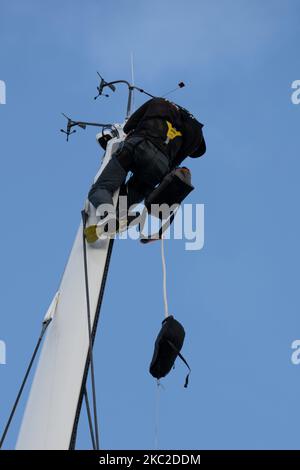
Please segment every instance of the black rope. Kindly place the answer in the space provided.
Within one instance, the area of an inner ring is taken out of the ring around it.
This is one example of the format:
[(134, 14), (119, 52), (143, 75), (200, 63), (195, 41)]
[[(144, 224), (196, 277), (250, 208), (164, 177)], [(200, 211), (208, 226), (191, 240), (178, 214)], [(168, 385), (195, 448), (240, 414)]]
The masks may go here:
[(32, 356), (29, 365), (27, 369), (23, 380), (15, 401), (13, 406), (11, 412), (0, 440), (0, 449), (1, 449), (4, 442), (11, 423), (20, 399), (27, 380), (37, 353), (46, 330), (48, 326), (52, 319), (48, 319), (47, 321), (43, 322), (42, 329), (36, 345)]
[[(93, 325), (92, 336), (92, 342), (94, 342), (96, 334), (100, 313), (101, 308), (104, 295), (105, 287), (109, 269), (110, 261), (112, 253), (114, 242), (114, 238), (110, 238), (109, 243), (108, 250), (101, 284), (95, 313), (95, 317)], [(73, 428), (70, 440), (69, 450), (74, 450), (76, 445), (77, 430), (78, 426), (81, 409), (84, 395), (84, 391), (87, 380), (87, 378), (89, 367), (89, 353), (87, 357), (83, 377), (79, 398), (74, 421)]]
[(89, 337), (89, 350), (90, 366), (91, 374), (92, 396), (93, 404), (94, 422), (95, 432), (96, 450), (99, 450), (99, 433), (98, 424), (97, 409), (96, 398), (95, 375), (94, 371), (93, 350), (92, 332), (91, 321), (90, 307), (89, 286), (88, 272), (87, 261), (87, 257), (86, 242), (85, 238), (84, 231), (86, 224), (86, 215), (85, 211), (82, 211), (83, 227), (82, 236), (83, 234), (83, 254), (84, 262), (85, 284), (86, 295), (87, 309), (88, 331)]
[(92, 440), (93, 450), (96, 450), (96, 445), (94, 433), (93, 424), (90, 409), (88, 395), (86, 387), (85, 388), (84, 392), (84, 396), (86, 407), (89, 425), (91, 440)]

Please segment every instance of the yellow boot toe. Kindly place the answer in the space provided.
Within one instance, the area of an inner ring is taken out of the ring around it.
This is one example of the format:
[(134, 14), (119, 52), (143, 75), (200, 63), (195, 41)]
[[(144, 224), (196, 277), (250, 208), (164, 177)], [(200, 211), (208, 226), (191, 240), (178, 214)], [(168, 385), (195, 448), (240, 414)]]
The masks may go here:
[(84, 230), (84, 234), (86, 239), (88, 243), (93, 243), (97, 241), (98, 239), (98, 237), (96, 231), (97, 226), (96, 225), (92, 225), (90, 226), (85, 228)]

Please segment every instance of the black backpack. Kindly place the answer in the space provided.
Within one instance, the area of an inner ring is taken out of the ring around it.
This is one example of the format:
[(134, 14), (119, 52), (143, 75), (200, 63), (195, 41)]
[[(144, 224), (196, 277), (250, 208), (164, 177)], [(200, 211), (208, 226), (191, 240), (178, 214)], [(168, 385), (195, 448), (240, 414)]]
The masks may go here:
[(154, 378), (159, 379), (166, 376), (172, 368), (178, 355), (185, 364), (189, 370), (184, 387), (187, 388), (189, 376), (191, 370), (187, 362), (181, 354), (180, 351), (183, 345), (185, 334), (183, 326), (170, 314), (162, 323), (162, 327), (155, 342), (154, 352), (149, 371)]

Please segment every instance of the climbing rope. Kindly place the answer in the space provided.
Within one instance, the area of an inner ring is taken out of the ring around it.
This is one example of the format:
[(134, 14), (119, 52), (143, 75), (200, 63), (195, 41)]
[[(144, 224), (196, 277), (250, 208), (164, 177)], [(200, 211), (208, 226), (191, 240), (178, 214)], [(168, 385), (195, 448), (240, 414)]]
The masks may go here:
[[(159, 450), (159, 438), (160, 404), (160, 391), (163, 386), (158, 379), (156, 384), (155, 405), (155, 418), (154, 441), (154, 446), (155, 450)], [(163, 291), (164, 309), (164, 313), (166, 319), (169, 315), (168, 307), (167, 288), (166, 264), (165, 256), (164, 245), (164, 236), (165, 235), (161, 234), (161, 258), (162, 262), (163, 282)]]
[(164, 307), (165, 317), (166, 319), (169, 315), (168, 308), (167, 289), (166, 269), (166, 265), (164, 247), (164, 237), (162, 233), (161, 240), (161, 256), (162, 260), (163, 280), (163, 291)]
[(160, 400), (160, 383), (158, 379), (156, 386), (155, 406), (155, 427), (154, 434), (155, 432), (154, 439), (154, 449), (157, 450), (159, 449), (159, 418), (160, 412), (159, 414), (160, 408), (159, 410)]
[(52, 319), (51, 318), (46, 321), (44, 321), (42, 325), (42, 329), (30, 361), (23, 380), (19, 390), (15, 401), (13, 406), (9, 417), (0, 440), (0, 450), (2, 447), (4, 442), (12, 420), (23, 392), (26, 383), (39, 348), (46, 330)]

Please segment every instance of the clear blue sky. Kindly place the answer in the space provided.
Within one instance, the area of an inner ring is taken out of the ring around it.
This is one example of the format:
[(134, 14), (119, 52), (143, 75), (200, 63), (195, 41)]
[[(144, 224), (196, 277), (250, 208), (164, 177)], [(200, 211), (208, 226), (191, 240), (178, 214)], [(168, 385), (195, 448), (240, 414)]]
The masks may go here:
[[(38, 334), (44, 314), (57, 288), (80, 218), (80, 210), (101, 155), (95, 141), (95, 130), (78, 131), (67, 144), (59, 130), (64, 124), (60, 111), (81, 119), (122, 122), (126, 100), (125, 91), (121, 90), (111, 98), (94, 101), (98, 70), (108, 79), (130, 78), (130, 52), (134, 52), (136, 84), (156, 94), (164, 94), (182, 80), (188, 85), (171, 98), (191, 110), (204, 123), (208, 150), (203, 160), (189, 162), (196, 188), (188, 202), (205, 203), (205, 248), (200, 251), (185, 251), (183, 241), (169, 241), (166, 247), (170, 309), (185, 326), (187, 334), (183, 351), (192, 368), (190, 388), (183, 389), (185, 369), (178, 361), (176, 369), (166, 378), (161, 396), (159, 443), (162, 449), (188, 449), (299, 448), (299, 410), (300, 368), (291, 364), (291, 341), (300, 338), (299, 293), (299, 195), (299, 137), (300, 107), (291, 103), (291, 83), (300, 77), (299, 34), (300, 4), (295, 0), (237, 0), (95, 1), (72, 1), (2, 0), (0, 8), (0, 77), (7, 85), (7, 104), (0, 106), (0, 183), (2, 214), (1, 246), (1, 303), (0, 338), (7, 343), (7, 366), (0, 365), (0, 427), (5, 422)], [(159, 245), (142, 246), (132, 240), (116, 243), (103, 306), (95, 351), (102, 448), (151, 449), (154, 445), (155, 382), (148, 372), (154, 340), (163, 317)], [(25, 401), (23, 401), (6, 443), (7, 448), (13, 447)], [(91, 448), (84, 417), (79, 430), (78, 447)], [(136, 106), (145, 100), (140, 94), (136, 99)]]

